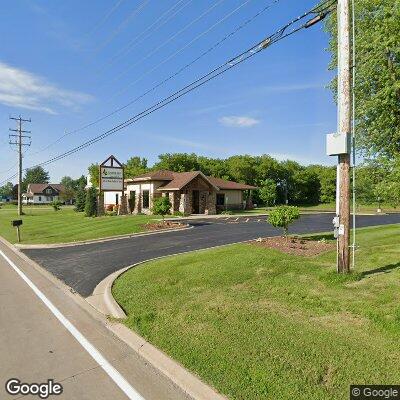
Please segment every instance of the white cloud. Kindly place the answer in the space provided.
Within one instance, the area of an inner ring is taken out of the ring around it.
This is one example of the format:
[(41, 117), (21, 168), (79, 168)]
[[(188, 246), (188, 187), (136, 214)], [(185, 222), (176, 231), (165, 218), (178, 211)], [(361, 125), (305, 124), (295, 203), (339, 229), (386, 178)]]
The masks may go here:
[(9, 106), (45, 112), (51, 114), (57, 114), (57, 106), (75, 110), (81, 105), (93, 100), (92, 96), (84, 93), (62, 89), (46, 81), (45, 79), (27, 71), (0, 62), (0, 103)]
[(251, 127), (256, 125), (260, 123), (260, 120), (255, 119), (255, 118), (244, 116), (224, 116), (219, 119), (219, 123), (225, 126), (231, 127), (244, 128)]

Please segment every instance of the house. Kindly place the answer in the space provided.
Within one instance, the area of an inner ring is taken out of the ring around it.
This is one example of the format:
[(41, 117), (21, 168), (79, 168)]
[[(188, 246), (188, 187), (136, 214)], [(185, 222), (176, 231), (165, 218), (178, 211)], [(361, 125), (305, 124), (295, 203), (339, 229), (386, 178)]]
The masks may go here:
[(48, 204), (56, 200), (60, 200), (60, 195), (64, 190), (64, 186), (60, 184), (53, 184), (50, 183), (46, 184), (28, 184), (26, 193), (22, 193), (22, 202), (25, 204)]
[(171, 213), (178, 212), (185, 214), (216, 214), (218, 211), (236, 209), (245, 209), (246, 205), (251, 203), (251, 191), (257, 187), (204, 175), (201, 171), (181, 172), (175, 172), (167, 170), (156, 170), (126, 180), (126, 192), (131, 212), (150, 214), (152, 206), (153, 199), (162, 196), (168, 196), (172, 205), (171, 208)]

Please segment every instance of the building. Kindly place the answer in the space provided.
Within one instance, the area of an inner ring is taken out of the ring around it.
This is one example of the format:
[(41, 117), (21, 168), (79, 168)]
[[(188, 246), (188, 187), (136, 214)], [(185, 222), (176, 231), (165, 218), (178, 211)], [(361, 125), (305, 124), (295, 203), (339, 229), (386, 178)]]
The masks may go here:
[[(104, 193), (103, 191), (104, 203), (104, 207), (106, 211), (109, 207), (113, 207), (119, 205), (120, 205), (120, 201), (122, 193), (121, 191), (105, 191)], [(87, 183), (85, 188), (87, 189), (93, 186), (92, 181), (91, 183), (90, 175), (87, 175), (86, 179)], [(125, 188), (126, 190), (126, 186), (124, 184)]]
[(23, 204), (48, 204), (56, 200), (60, 200), (60, 195), (64, 190), (64, 186), (60, 184), (54, 184), (48, 183), (50, 184), (28, 184), (27, 192), (22, 194), (22, 200)]
[(162, 196), (168, 196), (172, 205), (171, 208), (171, 213), (178, 212), (185, 214), (215, 214), (219, 211), (237, 209), (244, 209), (251, 205), (251, 191), (257, 187), (204, 175), (201, 171), (181, 172), (181, 173), (165, 170), (156, 170), (126, 180), (126, 191), (131, 213), (151, 213), (153, 199)]

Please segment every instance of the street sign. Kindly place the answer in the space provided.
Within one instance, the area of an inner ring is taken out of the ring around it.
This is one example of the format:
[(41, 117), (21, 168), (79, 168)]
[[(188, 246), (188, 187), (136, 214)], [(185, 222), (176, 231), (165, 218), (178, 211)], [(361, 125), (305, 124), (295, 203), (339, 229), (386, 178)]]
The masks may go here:
[(21, 220), (13, 220), (12, 219), (11, 224), (13, 227), (17, 227), (23, 224), (23, 221)]

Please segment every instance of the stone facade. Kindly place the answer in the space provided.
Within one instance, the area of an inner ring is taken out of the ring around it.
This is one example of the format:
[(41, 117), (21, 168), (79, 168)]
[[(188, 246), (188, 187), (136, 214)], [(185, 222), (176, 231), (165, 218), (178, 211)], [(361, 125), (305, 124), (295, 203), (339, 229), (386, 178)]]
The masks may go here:
[(120, 199), (120, 203), (118, 209), (118, 215), (127, 215), (128, 213), (128, 208), (129, 208), (127, 196), (126, 194), (123, 194)]

